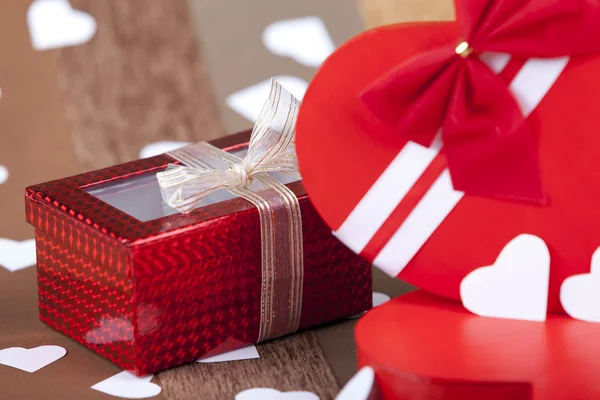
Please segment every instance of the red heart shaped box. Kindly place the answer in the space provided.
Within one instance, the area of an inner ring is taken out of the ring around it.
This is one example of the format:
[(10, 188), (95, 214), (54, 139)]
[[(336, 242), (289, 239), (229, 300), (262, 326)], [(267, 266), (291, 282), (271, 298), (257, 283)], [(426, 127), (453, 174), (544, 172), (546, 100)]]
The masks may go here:
[[(512, 239), (522, 233), (537, 235), (547, 243), (551, 256), (551, 266), (548, 311), (561, 312), (559, 290), (564, 279), (575, 274), (589, 273), (592, 254), (600, 244), (600, 171), (596, 166), (600, 159), (600, 115), (597, 109), (600, 102), (600, 60), (596, 58), (572, 60), (528, 119), (539, 143), (540, 159), (544, 183), (550, 198), (550, 205), (546, 207), (467, 196), (462, 199), (398, 276), (404, 280), (430, 292), (453, 299), (459, 299), (459, 286), (462, 279), (476, 268), (492, 265), (504, 246)], [(317, 209), (333, 230), (337, 230), (373, 184), (406, 144), (406, 140), (383, 127), (370, 113), (361, 101), (360, 95), (371, 83), (402, 62), (426, 50), (442, 45), (455, 44), (459, 36), (456, 23), (419, 23), (391, 25), (365, 32), (341, 46), (320, 68), (305, 94), (297, 124), (297, 152), (304, 183)], [(373, 262), (373, 256), (362, 254)]]
[(600, 398), (600, 340), (600, 325), (577, 321), (565, 316), (551, 315), (545, 323), (479, 317), (471, 314), (455, 302), (432, 295), (421, 290), (398, 298), (370, 311), (358, 322), (355, 333), (359, 366), (371, 366), (375, 371), (379, 391), (385, 400), (427, 399), (432, 400), (591, 400)]

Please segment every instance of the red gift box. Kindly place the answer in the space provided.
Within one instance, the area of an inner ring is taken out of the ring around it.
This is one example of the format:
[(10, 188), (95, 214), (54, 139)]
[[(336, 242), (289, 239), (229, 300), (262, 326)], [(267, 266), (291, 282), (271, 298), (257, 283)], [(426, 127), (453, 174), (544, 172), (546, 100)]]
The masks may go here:
[[(40, 320), (125, 369), (140, 375), (151, 373), (257, 342), (261, 315), (261, 239), (258, 209), (241, 197), (229, 196), (216, 203), (197, 208), (186, 214), (175, 212), (164, 214), (164, 203), (150, 200), (160, 196), (155, 174), (178, 162), (165, 154), (38, 185), (26, 189), (26, 212), (28, 222), (36, 227)], [(297, 196), (301, 210), (304, 266), (299, 330), (365, 311), (372, 306), (371, 266), (347, 249), (331, 233), (311, 204), (300, 180), (285, 185)], [(249, 132), (214, 141), (213, 145), (229, 152), (241, 151), (248, 146)]]

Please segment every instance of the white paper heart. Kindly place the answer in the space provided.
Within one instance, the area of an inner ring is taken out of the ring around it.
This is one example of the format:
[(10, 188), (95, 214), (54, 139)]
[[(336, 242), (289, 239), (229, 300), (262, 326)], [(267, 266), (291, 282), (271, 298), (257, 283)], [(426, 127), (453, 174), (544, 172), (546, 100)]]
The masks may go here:
[(386, 294), (378, 292), (374, 292), (373, 295), (373, 308), (377, 307), (389, 301), (392, 298)]
[(0, 238), (0, 266), (12, 272), (35, 265), (36, 261), (36, 255), (35, 240), (31, 239), (25, 240), (21, 242), (3, 238)]
[(1, 184), (5, 183), (8, 179), (9, 175), (9, 171), (8, 170), (5, 166), (1, 165), (0, 166), (0, 184)]
[(189, 142), (181, 141), (158, 141), (147, 145), (140, 151), (139, 156), (141, 158), (147, 158), (163, 154), (190, 144)]
[[(265, 98), (268, 98), (271, 85), (271, 79), (268, 79), (227, 96), (226, 103), (230, 108), (248, 120), (254, 123), (258, 118)], [(285, 76), (277, 76), (273, 78), (289, 91), (293, 95), (301, 101), (309, 84), (303, 79), (293, 76), (283, 75)]]
[(255, 345), (252, 345), (224, 353), (218, 355), (197, 360), (197, 362), (202, 363), (208, 363), (223, 362), (243, 360), (260, 358), (260, 357)]
[(160, 386), (150, 382), (153, 377), (153, 375), (138, 377), (127, 371), (123, 371), (92, 386), (91, 388), (109, 395), (119, 397), (130, 399), (142, 399), (157, 396), (162, 390)]
[(304, 391), (288, 392), (281, 392), (277, 390), (269, 388), (255, 388), (247, 390), (241, 392), (236, 395), (235, 400), (320, 400), (318, 396), (313, 393)]
[(321, 19), (317, 17), (306, 17), (302, 18), (284, 20), (273, 23), (267, 26), (263, 32), (263, 42), (266, 48), (271, 52), (277, 55), (285, 57), (289, 57), (301, 64), (311, 67), (319, 67), (325, 60), (336, 48), (330, 35), (325, 25)]
[(41, 51), (83, 44), (90, 40), (95, 35), (97, 27), (95, 19), (87, 13), (73, 9), (68, 0), (35, 0), (29, 7), (27, 15), (27, 21), (33, 49)]
[(536, 321), (545, 321), (547, 312), (550, 260), (549, 250), (543, 240), (533, 235), (523, 234), (518, 236), (506, 245), (499, 255), (494, 265), (476, 269), (464, 278), (460, 286), (460, 293), (463, 306), (472, 313), (481, 316)]
[(600, 248), (598, 248), (592, 256), (591, 265), (589, 274), (581, 274), (572, 276), (566, 279), (563, 283), (560, 290), (560, 297), (561, 303), (566, 313), (574, 319), (590, 322), (600, 323)]
[(374, 400), (376, 395), (375, 378), (375, 374), (372, 368), (367, 366), (362, 368), (344, 387), (340, 393), (336, 396), (336, 400)]
[[(379, 306), (389, 301), (392, 298), (386, 294), (378, 292), (373, 292), (372, 297), (372, 308), (374, 308)], [(358, 318), (362, 316), (366, 313), (366, 311), (359, 314), (347, 317), (345, 318), (351, 319)]]
[(14, 347), (0, 350), (0, 364), (19, 369), (31, 373), (35, 372), (65, 356), (67, 352), (63, 347), (50, 345), (46, 345), (28, 349), (18, 347)]

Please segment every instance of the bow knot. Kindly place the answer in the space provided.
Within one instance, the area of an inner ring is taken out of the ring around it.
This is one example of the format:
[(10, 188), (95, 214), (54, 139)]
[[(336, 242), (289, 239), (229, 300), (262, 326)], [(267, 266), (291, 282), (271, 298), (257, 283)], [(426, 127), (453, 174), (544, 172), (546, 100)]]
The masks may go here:
[(239, 179), (239, 181), (236, 186), (240, 187), (244, 187), (249, 185), (251, 176), (246, 170), (242, 164), (238, 163), (236, 163), (231, 166), (229, 170), (230, 171)]
[(469, 57), (474, 51), (467, 41), (461, 41), (457, 46), (455, 49), (456, 54), (460, 56), (461, 58), (465, 59)]
[[(471, 195), (493, 198), (517, 200), (543, 204), (548, 200), (543, 188), (536, 141), (517, 101), (509, 88), (509, 84), (478, 57), (471, 56), (485, 52), (506, 54), (523, 59), (544, 59), (587, 56), (600, 51), (600, 0), (455, 0), (457, 20), (463, 40), (457, 45), (429, 49), (399, 65), (376, 81), (362, 95), (362, 100), (375, 117), (397, 134), (424, 146), (430, 146), (441, 126), (442, 151), (445, 155), (455, 190)], [(457, 62), (457, 55), (466, 62)]]

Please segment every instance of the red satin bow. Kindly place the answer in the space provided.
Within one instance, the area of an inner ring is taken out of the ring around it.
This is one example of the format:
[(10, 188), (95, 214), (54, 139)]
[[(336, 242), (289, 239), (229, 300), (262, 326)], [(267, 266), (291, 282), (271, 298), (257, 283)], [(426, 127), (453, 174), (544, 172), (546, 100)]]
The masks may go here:
[(539, 163), (537, 145), (520, 108), (505, 82), (480, 60), (477, 54), (485, 51), (506, 53), (523, 58), (553, 58), (565, 56), (577, 57), (594, 53), (600, 50), (600, 0), (455, 0), (458, 23), (462, 30), (464, 44), (437, 48), (417, 56), (398, 66), (387, 75), (374, 83), (362, 96), (364, 102), (374, 115), (397, 132), (422, 145), (429, 146), (441, 126), (445, 153), (455, 189), (471, 195), (543, 203), (545, 199)]

